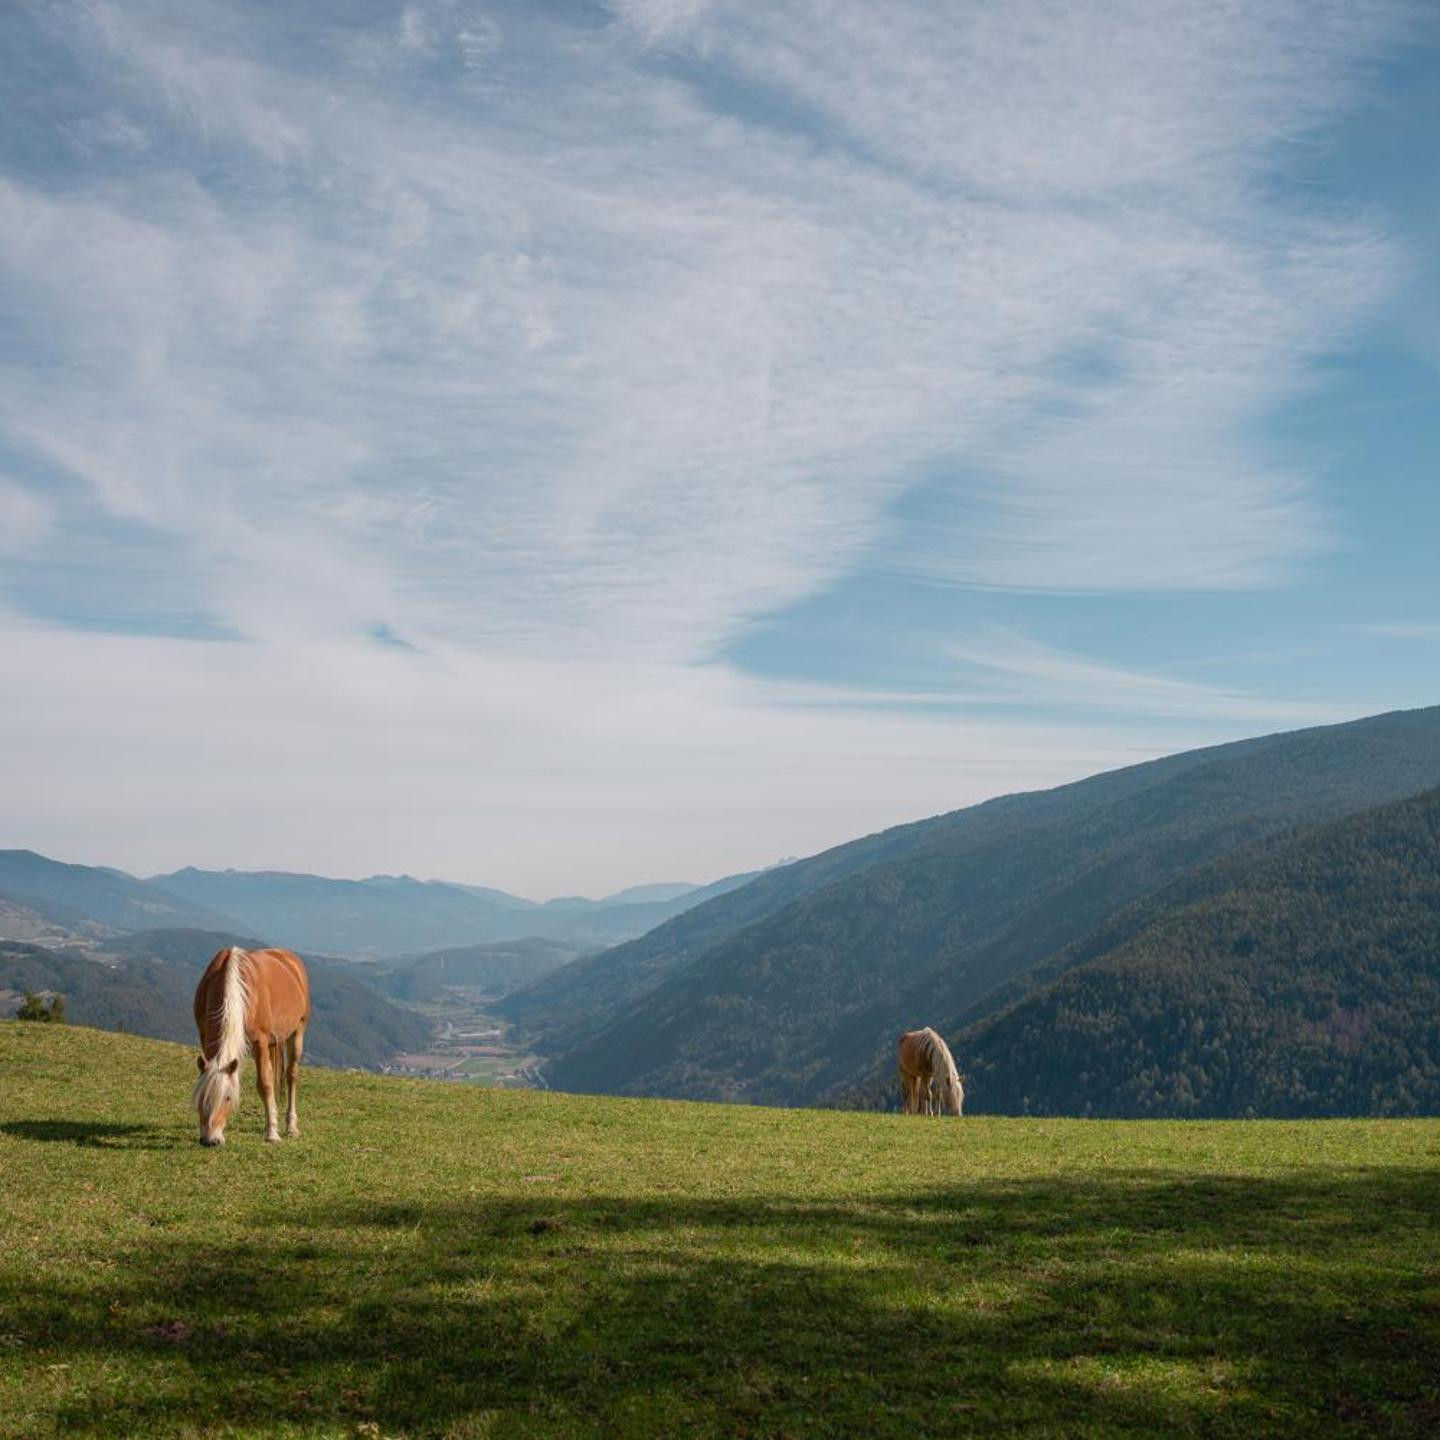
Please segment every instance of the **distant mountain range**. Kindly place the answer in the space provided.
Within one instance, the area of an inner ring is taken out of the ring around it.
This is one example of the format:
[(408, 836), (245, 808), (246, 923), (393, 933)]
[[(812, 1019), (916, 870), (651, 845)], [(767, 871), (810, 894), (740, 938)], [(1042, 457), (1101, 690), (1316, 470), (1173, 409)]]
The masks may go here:
[(252, 932), (284, 938), (283, 943), (347, 955), (372, 957), (531, 937), (560, 940), (579, 948), (596, 948), (636, 936), (695, 903), (744, 884), (749, 876), (735, 876), (706, 887), (676, 884), (638, 887), (601, 900), (569, 898), (538, 904), (496, 890), (402, 876), (378, 876), (356, 881), (282, 872), (203, 871), (189, 868), (151, 878), (148, 884), (176, 898), (228, 916)]
[(0, 937), (42, 943), (86, 943), (106, 934), (165, 927), (188, 927), (265, 936), (268, 942), (303, 950), (370, 958), (533, 937), (557, 940), (577, 951), (608, 946), (639, 935), (690, 906), (745, 884), (751, 876), (741, 874), (704, 886), (675, 882), (635, 886), (597, 901), (572, 896), (540, 904), (485, 887), (386, 875), (355, 881), (286, 872), (203, 871), (191, 867), (144, 880), (112, 868), (67, 864), (27, 850), (0, 851)]
[[(778, 870), (689, 910), (634, 941), (576, 962), (507, 997), (500, 1010), (522, 1025), (548, 1061), (545, 1075), (554, 1088), (797, 1104), (852, 1102), (886, 1084), (895, 1034), (915, 1024), (935, 1023), (957, 1036), (1005, 1004), (1018, 1005), (1066, 972), (1066, 953), (1135, 905), (1247, 846), (1304, 831), (1440, 784), (1440, 710), (1430, 708), (1189, 752), (1044, 792), (1012, 796), (875, 835)], [(987, 1109), (985, 1074), (995, 1076), (994, 1109), (1030, 1103), (1084, 1114), (1088, 1051), (1073, 1034), (1067, 1063), (1071, 1089), (1047, 1058), (1045, 1025), (1018, 1029), (1031, 1047), (1002, 1060), (992, 1045), (972, 1086), (973, 1104)], [(1049, 1075), (1049, 1088), (1032, 1094), (1020, 1082), (1028, 1072)], [(1296, 958), (1266, 949), (1267, 958), (1282, 967)]]
[(234, 928), (232, 919), (188, 898), (115, 869), (63, 863), (28, 850), (0, 850), (0, 898), (40, 919), (81, 930), (131, 931), (168, 926), (190, 926), (204, 928)]

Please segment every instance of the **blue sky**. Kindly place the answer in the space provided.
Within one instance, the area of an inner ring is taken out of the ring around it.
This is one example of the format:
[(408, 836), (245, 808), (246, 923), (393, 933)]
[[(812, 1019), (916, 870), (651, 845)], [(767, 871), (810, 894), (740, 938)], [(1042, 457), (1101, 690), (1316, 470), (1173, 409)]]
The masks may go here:
[(0, 14), (0, 666), (1, 842), (148, 872), (182, 864), (436, 875), (546, 894), (715, 875), (814, 850), (887, 824), (1202, 743), (1439, 700), (1440, 14), (1426, 4), (1315, 0), (965, 4), (657, 0), (286, 4), (51, 0)]

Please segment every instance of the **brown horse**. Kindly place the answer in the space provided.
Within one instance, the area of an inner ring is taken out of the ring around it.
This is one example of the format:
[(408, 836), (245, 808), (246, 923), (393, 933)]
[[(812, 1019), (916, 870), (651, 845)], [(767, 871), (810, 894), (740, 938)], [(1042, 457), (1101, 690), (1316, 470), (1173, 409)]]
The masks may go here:
[(202, 976), (195, 994), (194, 1013), (200, 1037), (199, 1074), (192, 1098), (199, 1115), (201, 1144), (211, 1146), (223, 1144), (226, 1121), (240, 1102), (239, 1064), (248, 1050), (254, 1048), (259, 1092), (266, 1107), (266, 1141), (279, 1141), (275, 1087), (283, 1067), (288, 1090), (286, 1135), (298, 1136), (297, 1107), (298, 1074), (310, 1005), (307, 971), (298, 956), (284, 949), (246, 950), (233, 946), (217, 952)]
[(964, 1090), (950, 1050), (938, 1033), (930, 1027), (902, 1034), (898, 1047), (898, 1067), (904, 1113), (936, 1115), (944, 1113), (960, 1116), (963, 1112)]

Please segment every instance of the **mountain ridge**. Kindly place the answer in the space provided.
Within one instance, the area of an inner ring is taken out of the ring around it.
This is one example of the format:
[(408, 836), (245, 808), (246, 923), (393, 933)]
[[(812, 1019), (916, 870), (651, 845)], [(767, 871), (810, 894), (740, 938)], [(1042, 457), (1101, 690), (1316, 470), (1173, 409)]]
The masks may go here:
[(49, 916), (74, 922), (82, 918), (113, 930), (151, 928), (167, 919), (179, 924), (233, 926), (233, 917), (168, 891), (115, 868), (58, 861), (29, 849), (0, 850), (0, 895)]
[(284, 939), (295, 948), (311, 948), (375, 959), (490, 942), (542, 938), (572, 943), (578, 950), (616, 943), (641, 933), (710, 894), (746, 883), (748, 875), (726, 877), (710, 886), (689, 889), (667, 900), (627, 901), (623, 891), (599, 901), (576, 899), (542, 905), (483, 887), (403, 876), (378, 876), (356, 881), (289, 871), (205, 871), (190, 866), (148, 881), (187, 901), (225, 912), (247, 929)]

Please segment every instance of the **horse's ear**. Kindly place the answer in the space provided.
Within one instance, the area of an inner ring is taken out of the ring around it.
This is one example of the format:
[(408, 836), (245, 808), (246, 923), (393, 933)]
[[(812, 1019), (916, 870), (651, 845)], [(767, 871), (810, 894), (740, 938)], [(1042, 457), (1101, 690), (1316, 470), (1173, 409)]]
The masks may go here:
[(234, 1075), (238, 1067), (239, 1061), (238, 1057), (233, 1059), (225, 1068), (225, 1073), (229, 1075)]
[(202, 1075), (205, 1071), (206, 1065), (204, 1054), (197, 1054), (196, 1058), (197, 1068)]

